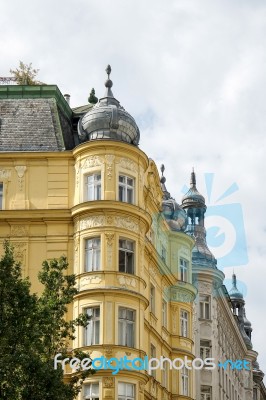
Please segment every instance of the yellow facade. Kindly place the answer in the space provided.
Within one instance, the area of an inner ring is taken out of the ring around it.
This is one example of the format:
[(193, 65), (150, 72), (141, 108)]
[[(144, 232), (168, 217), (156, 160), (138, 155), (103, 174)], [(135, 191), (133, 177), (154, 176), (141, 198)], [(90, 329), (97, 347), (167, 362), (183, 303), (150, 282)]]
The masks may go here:
[[(13, 243), (17, 260), (21, 261), (24, 275), (30, 277), (33, 292), (42, 290), (36, 276), (44, 259), (56, 258), (66, 254), (69, 261), (69, 273), (76, 273), (79, 291), (69, 312), (69, 318), (77, 317), (78, 313), (91, 311), (98, 330), (93, 344), (86, 344), (84, 328), (79, 328), (73, 347), (88, 351), (92, 358), (103, 356), (120, 358), (126, 356), (130, 359), (149, 357), (176, 359), (186, 357), (190, 360), (194, 359), (192, 338), (193, 320), (193, 301), (197, 292), (192, 284), (191, 253), (194, 241), (184, 233), (171, 231), (161, 213), (162, 193), (158, 172), (154, 163), (136, 146), (110, 140), (95, 140), (78, 145), (73, 150), (58, 152), (19, 152), (2, 153), (0, 159), (0, 180), (3, 184), (3, 199), (0, 220), (1, 241), (8, 237)], [(80, 399), (87, 398), (85, 394), (91, 383), (99, 386), (99, 399), (193, 399), (193, 376), (183, 374), (182, 370), (166, 369), (156, 370), (152, 376), (143, 370), (139, 371), (123, 370), (114, 375), (111, 370), (100, 370), (86, 381), (84, 392), (80, 394)], [(119, 180), (121, 176), (130, 178), (133, 186), (133, 204), (119, 200)], [(93, 238), (100, 245), (98, 250), (99, 264), (97, 269), (90, 271), (90, 267), (86, 267), (86, 246), (90, 245)], [(100, 200), (88, 200), (88, 178), (91, 174), (100, 176)], [(181, 258), (188, 263), (187, 282), (181, 281), (180, 262)], [(128, 390), (127, 397), (119, 396), (117, 388)], [(120, 247), (125, 244), (132, 247), (124, 254)], [(125, 271), (119, 255), (127, 260)]]

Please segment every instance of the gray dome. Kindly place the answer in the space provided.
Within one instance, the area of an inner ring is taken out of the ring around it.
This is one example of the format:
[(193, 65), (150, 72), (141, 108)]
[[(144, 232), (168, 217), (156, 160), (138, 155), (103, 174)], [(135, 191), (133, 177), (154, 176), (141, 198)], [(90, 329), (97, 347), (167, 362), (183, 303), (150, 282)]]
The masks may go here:
[(81, 141), (98, 140), (115, 140), (124, 142), (138, 146), (140, 135), (139, 129), (133, 117), (120, 105), (119, 101), (115, 99), (111, 90), (112, 82), (109, 78), (111, 67), (109, 66), (105, 69), (108, 75), (108, 79), (105, 83), (106, 89), (105, 97), (99, 99), (98, 103), (87, 112), (84, 116), (80, 118), (78, 126), (78, 134), (81, 140)]
[(231, 300), (243, 299), (243, 295), (238, 289), (236, 285), (236, 276), (237, 275), (233, 274), (232, 279), (232, 288), (229, 292), (229, 297), (230, 295)]
[(182, 201), (182, 207), (185, 208), (189, 208), (194, 207), (198, 208), (205, 207), (206, 209), (205, 203), (205, 199), (198, 191), (196, 187), (196, 179), (195, 174), (193, 169), (191, 176), (190, 188), (188, 192), (183, 196)]

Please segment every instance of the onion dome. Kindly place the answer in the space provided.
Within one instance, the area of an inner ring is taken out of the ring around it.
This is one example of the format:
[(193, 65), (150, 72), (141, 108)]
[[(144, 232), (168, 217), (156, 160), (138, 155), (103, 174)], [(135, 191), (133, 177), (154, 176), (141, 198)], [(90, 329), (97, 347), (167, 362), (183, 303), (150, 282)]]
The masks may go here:
[(105, 83), (106, 91), (105, 96), (98, 101), (84, 116), (80, 118), (78, 125), (78, 134), (81, 141), (100, 140), (115, 140), (124, 142), (138, 146), (140, 135), (139, 129), (134, 119), (120, 104), (118, 100), (114, 98), (111, 88), (112, 88), (113, 84), (109, 77), (111, 70), (110, 64), (106, 69), (108, 77)]
[(205, 203), (205, 199), (198, 191), (196, 187), (196, 178), (195, 173), (193, 168), (191, 175), (190, 186), (190, 187), (189, 191), (183, 196), (182, 201), (182, 207), (185, 208), (193, 208), (191, 207), (198, 208), (206, 208)]
[(232, 288), (229, 292), (229, 297), (230, 295), (231, 300), (243, 300), (243, 295), (238, 289), (236, 285), (236, 276), (237, 275), (233, 274), (232, 279)]
[(163, 193), (162, 212), (169, 226), (172, 231), (185, 231), (187, 224), (187, 217), (186, 213), (171, 196), (167, 190), (165, 185), (166, 179), (163, 174), (165, 169), (164, 165), (161, 165), (162, 176), (160, 180)]

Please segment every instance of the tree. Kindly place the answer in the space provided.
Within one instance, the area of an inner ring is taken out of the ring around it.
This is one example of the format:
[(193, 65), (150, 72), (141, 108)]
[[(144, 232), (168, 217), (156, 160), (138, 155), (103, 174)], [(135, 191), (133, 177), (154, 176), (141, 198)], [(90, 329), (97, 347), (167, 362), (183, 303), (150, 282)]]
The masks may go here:
[(10, 69), (10, 73), (14, 76), (18, 85), (36, 85), (43, 84), (35, 79), (39, 71), (39, 69), (33, 69), (32, 64), (33, 63), (27, 64), (26, 64), (21, 61), (20, 60), (19, 67), (14, 70)]
[(90, 95), (88, 99), (88, 102), (92, 104), (96, 104), (98, 101), (98, 99), (95, 95), (95, 90), (93, 87), (90, 93)]
[(30, 283), (28, 279), (23, 279), (21, 273), (21, 266), (15, 262), (12, 246), (6, 241), (4, 247), (5, 253), (0, 262), (0, 400), (73, 400), (79, 392), (86, 376), (95, 372), (90, 369), (86, 371), (77, 371), (68, 382), (63, 382), (63, 372), (61, 368), (55, 369), (53, 360), (56, 354), (61, 353), (65, 356), (78, 356), (79, 360), (89, 356), (82, 352), (70, 355), (68, 351), (69, 343), (74, 337), (76, 326), (86, 326), (89, 318), (83, 313), (75, 320), (65, 321), (65, 314), (68, 306), (78, 292), (75, 286), (75, 275), (65, 275), (68, 265), (65, 256), (58, 260), (44, 261), (42, 270), (39, 274), (39, 280), (44, 286), (44, 292), (39, 296), (30, 293)]

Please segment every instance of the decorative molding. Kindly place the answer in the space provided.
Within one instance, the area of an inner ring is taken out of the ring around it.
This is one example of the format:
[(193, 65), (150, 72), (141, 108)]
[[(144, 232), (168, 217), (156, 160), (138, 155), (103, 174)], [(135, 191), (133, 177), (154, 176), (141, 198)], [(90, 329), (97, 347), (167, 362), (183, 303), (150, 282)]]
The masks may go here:
[(98, 166), (101, 166), (104, 162), (103, 158), (102, 158), (98, 156), (91, 156), (86, 158), (81, 166), (82, 169), (86, 169), (91, 168)]
[(17, 243), (12, 243), (12, 244), (14, 247), (14, 257), (16, 260), (18, 262), (25, 265), (26, 261), (26, 257), (27, 243), (19, 242)]
[(154, 267), (150, 266), (149, 268), (149, 272), (151, 276), (155, 279), (157, 277), (158, 273), (157, 269)]
[(128, 286), (132, 286), (130, 287), (136, 288), (136, 280), (133, 278), (122, 275), (121, 277), (121, 275), (117, 277), (118, 282), (120, 285), (121, 286), (126, 288)]
[(28, 236), (28, 227), (27, 227), (24, 225), (11, 225), (11, 236), (16, 236), (20, 237), (24, 236)]
[(89, 276), (85, 277), (80, 280), (80, 285), (78, 286), (82, 287), (86, 286), (90, 284), (98, 284), (102, 282), (102, 280), (101, 276), (97, 275), (92, 275), (94, 276)]
[(113, 353), (113, 347), (111, 346), (105, 346), (104, 349), (104, 356), (110, 358), (112, 357)]
[(135, 162), (127, 158), (120, 158), (120, 159), (118, 163), (122, 168), (130, 170), (137, 173), (138, 170), (137, 165)]
[(140, 393), (144, 393), (145, 385), (145, 383), (141, 382), (139, 382), (139, 391)]
[(76, 185), (77, 189), (79, 187), (80, 171), (81, 167), (80, 166), (80, 162), (78, 162), (75, 164), (76, 178)]
[(110, 377), (107, 377), (103, 379), (103, 384), (104, 388), (110, 388), (114, 387), (114, 378)]
[(115, 226), (117, 227), (126, 229), (132, 231), (136, 233), (139, 233), (139, 225), (133, 221), (130, 217), (120, 217), (116, 216), (115, 219)]
[(91, 216), (87, 218), (80, 220), (79, 226), (81, 231), (82, 230), (97, 227), (108, 226), (112, 226), (125, 229), (130, 231), (132, 232), (139, 233), (139, 225), (135, 222), (129, 217), (118, 217), (120, 216), (113, 217), (109, 217), (111, 216), (106, 217), (103, 215), (97, 215), (95, 216)]
[(110, 155), (105, 155), (106, 162), (107, 166), (107, 176), (108, 180), (111, 180), (113, 171), (113, 162), (115, 158), (115, 157), (116, 156), (108, 154)]
[(23, 187), (23, 180), (24, 174), (27, 168), (26, 166), (15, 166), (15, 170), (16, 170), (18, 176), (19, 186), (19, 190), (22, 191)]
[(114, 243), (115, 234), (113, 233), (105, 233), (106, 238), (107, 242), (107, 264), (110, 268), (112, 264), (113, 243)]
[(10, 179), (11, 175), (11, 170), (5, 169), (0, 169), (0, 180), (2, 181), (6, 181)]
[(204, 282), (201, 282), (201, 280), (198, 284), (198, 289), (200, 293), (208, 294), (212, 294), (212, 284)]

